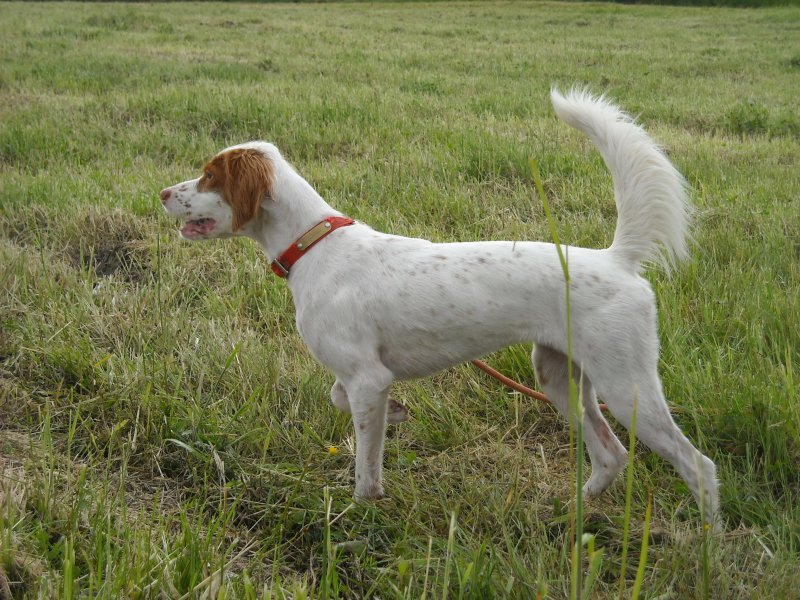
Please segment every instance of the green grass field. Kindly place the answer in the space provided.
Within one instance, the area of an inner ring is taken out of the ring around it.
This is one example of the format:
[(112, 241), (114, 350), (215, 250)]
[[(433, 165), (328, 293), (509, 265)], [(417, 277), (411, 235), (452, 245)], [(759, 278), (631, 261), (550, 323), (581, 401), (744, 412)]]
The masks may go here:
[[(625, 482), (621, 477), (603, 497), (586, 504), (586, 527), (604, 556), (591, 598), (606, 598), (631, 596), (649, 495), (653, 511), (641, 598), (796, 598), (800, 579), (800, 124), (800, 8), (735, 9), (503, 2), (449, 4), (0, 4), (0, 598), (358, 598), (563, 598), (569, 596), (573, 472), (568, 428), (552, 409), (510, 392), (467, 365), (394, 388), (393, 394), (413, 411), (411, 422), (390, 428), (385, 461), (387, 500), (352, 506), (353, 437), (349, 420), (327, 401), (333, 377), (311, 358), (295, 331), (291, 297), (253, 244), (240, 240), (191, 245), (180, 240), (156, 197), (162, 187), (193, 177), (206, 158), (226, 145), (259, 138), (272, 140), (333, 206), (384, 231), (439, 240), (551, 239), (528, 163), (536, 159), (563, 242), (597, 248), (610, 243), (616, 218), (610, 179), (591, 143), (556, 119), (547, 100), (551, 85), (587, 84), (637, 115), (692, 184), (696, 211), (693, 260), (672, 275), (649, 271), (660, 305), (663, 381), (677, 421), (696, 445), (718, 463), (726, 534), (708, 538), (688, 490), (672, 468), (639, 445), (635, 456), (629, 560), (621, 561)], [(488, 361), (519, 381), (535, 383), (526, 347), (491, 355)]]

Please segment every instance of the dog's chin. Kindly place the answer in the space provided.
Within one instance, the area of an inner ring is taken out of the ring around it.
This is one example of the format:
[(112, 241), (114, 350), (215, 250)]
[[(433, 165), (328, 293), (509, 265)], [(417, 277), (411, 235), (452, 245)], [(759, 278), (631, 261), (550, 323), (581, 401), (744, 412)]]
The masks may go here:
[(180, 236), (187, 240), (198, 240), (214, 238), (219, 236), (219, 232), (216, 231), (217, 225), (217, 220), (210, 218), (204, 218), (186, 222), (184, 226), (180, 230)]

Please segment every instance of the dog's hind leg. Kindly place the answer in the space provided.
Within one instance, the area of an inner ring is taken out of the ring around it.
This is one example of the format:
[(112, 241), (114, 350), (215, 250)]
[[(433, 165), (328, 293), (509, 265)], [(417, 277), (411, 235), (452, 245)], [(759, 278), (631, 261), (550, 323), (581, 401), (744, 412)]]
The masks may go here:
[[(583, 426), (585, 444), (589, 454), (592, 468), (590, 477), (584, 486), (584, 496), (595, 497), (602, 493), (625, 467), (627, 460), (627, 451), (610, 428), (607, 422), (600, 412), (592, 383), (585, 374), (581, 378), (581, 369), (573, 363), (573, 376), (580, 390), (584, 413)], [(532, 355), (535, 370), (540, 385), (561, 414), (575, 423), (574, 416), (570, 416), (567, 362), (566, 355), (547, 346), (537, 345)]]
[(343, 412), (350, 414), (351, 413), (351, 409), (347, 393), (343, 385), (339, 379), (337, 379), (331, 389), (330, 398), (331, 396), (331, 402), (335, 407)]
[(641, 360), (648, 355), (644, 351), (631, 361), (638, 364), (623, 365), (626, 368), (598, 369), (592, 368), (592, 376), (600, 394), (617, 420), (627, 428), (631, 428), (633, 402), (637, 402), (635, 436), (653, 451), (671, 463), (688, 485), (701, 509), (704, 519), (718, 531), (721, 527), (718, 512), (718, 484), (714, 462), (697, 450), (675, 423), (668, 409), (657, 372), (655, 361), (646, 369), (642, 369)]

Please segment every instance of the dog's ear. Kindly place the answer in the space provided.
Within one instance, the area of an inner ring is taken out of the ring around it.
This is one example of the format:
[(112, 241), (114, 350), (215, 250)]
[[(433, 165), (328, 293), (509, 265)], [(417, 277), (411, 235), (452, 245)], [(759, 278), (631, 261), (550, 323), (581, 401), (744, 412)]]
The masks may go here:
[(233, 214), (232, 231), (237, 231), (257, 215), (262, 200), (271, 194), (275, 174), (272, 161), (261, 152), (254, 149), (237, 149), (225, 153), (224, 163), (225, 177), (225, 184), (223, 190), (223, 196), (231, 208)]

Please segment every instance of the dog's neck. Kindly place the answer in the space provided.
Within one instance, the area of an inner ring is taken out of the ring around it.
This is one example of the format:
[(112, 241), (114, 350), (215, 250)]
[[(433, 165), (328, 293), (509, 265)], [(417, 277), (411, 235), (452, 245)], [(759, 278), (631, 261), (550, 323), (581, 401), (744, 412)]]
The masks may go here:
[(269, 258), (273, 260), (307, 231), (325, 218), (343, 215), (334, 209), (299, 175), (288, 164), (283, 163), (277, 171), (271, 197), (263, 202), (259, 215), (242, 233), (258, 242)]

